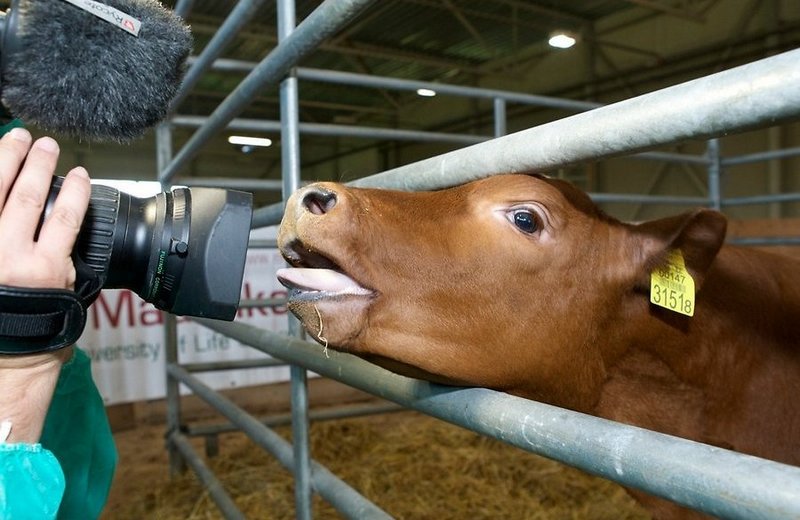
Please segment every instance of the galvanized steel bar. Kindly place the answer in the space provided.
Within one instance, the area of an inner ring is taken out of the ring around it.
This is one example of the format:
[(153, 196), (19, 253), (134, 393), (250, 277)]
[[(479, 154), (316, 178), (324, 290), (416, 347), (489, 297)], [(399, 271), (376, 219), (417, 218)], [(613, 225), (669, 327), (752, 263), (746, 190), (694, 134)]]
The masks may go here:
[(213, 178), (185, 177), (180, 179), (179, 184), (191, 187), (216, 187), (248, 191), (280, 191), (282, 188), (282, 181), (270, 179), (222, 178)]
[[(383, 414), (407, 411), (407, 409), (394, 403), (381, 403), (375, 404), (353, 405), (309, 411), (309, 421), (323, 421), (366, 416), (370, 415)], [(211, 424), (189, 425), (186, 430), (189, 436), (203, 436), (235, 431), (239, 429), (229, 422), (224, 424)], [(290, 424), (292, 419), (291, 414), (279, 414), (258, 418), (259, 422), (269, 427), (280, 426)]]
[(168, 443), (175, 446), (180, 452), (184, 459), (193, 470), (223, 515), (226, 520), (246, 520), (246, 518), (237, 507), (229, 494), (225, 491), (224, 487), (211, 470), (206, 465), (191, 445), (186, 437), (182, 434), (178, 432), (172, 432), (168, 437)]
[(253, 308), (261, 308), (268, 307), (285, 306), (287, 302), (287, 298), (283, 297), (284, 298), (267, 298), (263, 299), (241, 300), (239, 303), (238, 308), (242, 309)]
[(795, 202), (800, 201), (800, 193), (794, 192), (796, 193), (788, 193), (768, 195), (764, 195), (741, 197), (737, 197), (727, 198), (722, 201), (722, 205), (726, 207), (742, 205), (750, 205), (787, 202)]
[[(301, 134), (310, 135), (336, 137), (353, 137), (357, 138), (450, 143), (459, 144), (474, 144), (489, 140), (492, 136), (486, 136), (425, 131), (381, 128), (367, 126), (298, 122), (298, 129)], [(281, 123), (277, 121), (244, 119), (233, 119), (225, 128), (239, 131), (276, 132), (281, 130)], [(176, 126), (193, 127), (201, 127), (208, 118), (197, 116), (177, 116), (171, 120)]]
[(602, 203), (624, 203), (641, 204), (645, 203), (650, 204), (685, 205), (709, 205), (711, 201), (707, 198), (697, 197), (665, 196), (653, 196), (632, 194), (598, 193), (590, 193), (589, 195), (595, 202)]
[(255, 229), (279, 224), (284, 214), (284, 203), (281, 202), (254, 210), (251, 223), (251, 227)]
[(303, 134), (323, 136), (355, 137), (357, 138), (414, 141), (451, 143), (460, 144), (473, 144), (488, 141), (492, 136), (487, 136), (411, 130), (379, 128), (366, 126), (340, 125), (317, 123), (300, 123), (300, 130)]
[(727, 240), (729, 243), (744, 246), (774, 246), (791, 245), (793, 246), (800, 245), (800, 237), (738, 237)]
[[(182, 418), (181, 399), (178, 382), (166, 373), (166, 401), (167, 405), (166, 426), (167, 433), (178, 432), (182, 427)], [(165, 313), (164, 320), (165, 363), (178, 363), (177, 319), (173, 314)], [(185, 471), (185, 461), (181, 456), (177, 447), (168, 442), (167, 446), (169, 465), (169, 472), (172, 477)]]
[[(178, 383), (167, 374), (165, 374), (165, 397), (167, 406), (166, 427), (168, 432), (179, 431), (182, 425), (180, 396)], [(160, 173), (172, 158), (172, 141), (171, 126), (167, 123), (163, 122), (156, 126), (156, 166)], [(163, 330), (165, 350), (165, 361), (178, 363), (178, 356), (177, 321), (175, 315), (165, 314)], [(167, 441), (167, 448), (169, 464), (169, 471), (171, 475), (176, 475), (185, 471), (185, 462), (177, 447)], [(169, 188), (162, 183), (162, 189)]]
[(256, 368), (263, 368), (285, 366), (287, 362), (269, 357), (268, 359), (251, 359), (209, 362), (187, 363), (179, 365), (188, 372), (206, 372), (226, 370), (236, 370)]
[(783, 159), (800, 156), (800, 147), (783, 149), (743, 155), (725, 158), (722, 159), (722, 164), (724, 167), (748, 164), (758, 162), (762, 162), (779, 159)]
[(504, 394), (486, 389), (449, 387), (404, 377), (380, 368), (352, 355), (324, 349), (317, 345), (244, 324), (198, 319), (199, 323), (276, 357), (305, 366), (310, 370), (381, 397), (535, 453), (546, 456), (608, 479), (645, 491), (710, 514), (733, 519), (780, 519), (800, 517), (800, 468), (774, 462)]
[(364, 74), (299, 67), (296, 72), (299, 79), (347, 85), (384, 89), (415, 91), (421, 88), (434, 90), (437, 94), (441, 94), (488, 99), (501, 99), (509, 102), (576, 111), (588, 110), (601, 106), (599, 103), (520, 93), (499, 90), (403, 79), (387, 77), (381, 77)]
[(507, 120), (506, 101), (501, 98), (494, 98), (493, 103), (494, 127), (494, 137), (499, 137), (507, 133)]
[(710, 205), (713, 209), (720, 210), (722, 205), (721, 182), (722, 171), (720, 145), (718, 138), (714, 138), (707, 141), (707, 156), (709, 160), (707, 169), (708, 173), (708, 189)]
[(194, 87), (205, 72), (211, 68), (215, 60), (225, 49), (236, 36), (241, 28), (247, 23), (251, 21), (259, 7), (263, 4), (263, 0), (239, 0), (236, 5), (197, 58), (193, 60), (191, 65), (187, 71), (177, 93), (170, 104), (169, 112), (173, 113)]
[[(294, 460), (295, 494), (295, 517), (299, 520), (312, 520), (312, 510), (311, 476), (307, 376), (305, 369), (296, 365), (291, 365), (290, 372), (292, 430), (292, 444)], [(281, 138), (282, 179), (282, 194), (284, 202), (300, 187), (300, 152), (298, 82), (293, 70), (284, 78), (280, 84)], [(285, 43), (295, 29), (295, 0), (278, 0), (278, 34), (279, 44)], [(289, 331), (294, 335), (299, 334), (299, 328), (293, 316), (289, 315)]]
[(174, 12), (179, 16), (186, 19), (192, 8), (194, 4), (194, 0), (178, 0), (174, 9)]
[[(196, 395), (208, 403), (228, 419), (235, 424), (257, 444), (272, 454), (281, 465), (290, 471), (294, 468), (294, 458), (291, 445), (279, 435), (232, 402), (177, 365), (169, 364), (167, 368), (168, 373), (192, 390)], [(312, 461), (312, 477), (314, 489), (339, 512), (350, 518), (388, 519), (392, 518), (374, 504), (366, 499), (322, 465)]]
[(779, 123), (800, 116), (800, 88), (786, 88), (791, 85), (800, 85), (800, 49), (777, 55), (745, 65), (562, 119), (354, 181), (354, 186), (391, 188), (405, 190), (434, 189), (446, 187), (493, 175), (500, 172), (541, 172), (590, 159), (600, 159), (689, 139), (703, 138), (747, 129), (758, 125)]
[(214, 111), (209, 119), (208, 123), (195, 132), (186, 144), (161, 174), (161, 179), (168, 181), (195, 156), (206, 142), (223, 128), (251, 102), (265, 87), (275, 84), (288, 73), (291, 67), (315, 49), (317, 45), (341, 28), (375, 0), (326, 0), (309, 15), (288, 38), (271, 51), (259, 64)]
[(255, 249), (273, 249), (277, 248), (277, 239), (251, 239), (248, 243), (248, 248)]

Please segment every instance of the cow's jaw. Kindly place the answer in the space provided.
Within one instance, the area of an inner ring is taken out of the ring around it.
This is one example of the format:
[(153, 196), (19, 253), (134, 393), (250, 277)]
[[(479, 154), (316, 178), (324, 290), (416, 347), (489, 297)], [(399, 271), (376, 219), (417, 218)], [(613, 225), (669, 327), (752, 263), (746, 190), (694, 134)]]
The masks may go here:
[(324, 345), (347, 350), (363, 328), (368, 310), (377, 295), (375, 291), (367, 287), (350, 275), (334, 261), (321, 252), (298, 240), (294, 234), (287, 234), (281, 244), (281, 252), (292, 267), (277, 270), (277, 278), (289, 291), (288, 307), (297, 316), (313, 338)]

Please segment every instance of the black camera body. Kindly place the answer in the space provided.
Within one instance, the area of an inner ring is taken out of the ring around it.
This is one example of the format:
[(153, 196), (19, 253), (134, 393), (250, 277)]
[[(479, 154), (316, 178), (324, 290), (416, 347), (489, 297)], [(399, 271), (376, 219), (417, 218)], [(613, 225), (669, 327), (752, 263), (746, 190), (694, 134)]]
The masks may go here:
[[(174, 314), (233, 320), (239, 303), (252, 215), (252, 194), (245, 192), (211, 188), (178, 188), (147, 198), (137, 198), (105, 185), (93, 184), (89, 207), (74, 250), (74, 257), (86, 264), (99, 279), (102, 288), (128, 288), (158, 308)], [(45, 218), (63, 182), (63, 178), (55, 177), (45, 210)], [(81, 269), (75, 287), (81, 286)]]
[[(252, 217), (252, 194), (244, 192), (209, 188), (178, 188), (147, 198), (134, 197), (108, 186), (94, 184), (89, 204), (72, 256), (76, 272), (75, 289), (33, 289), (0, 285), (0, 354), (22, 355), (55, 350), (74, 343), (83, 332), (88, 307), (104, 288), (128, 288), (158, 308), (171, 313), (232, 321), (236, 314), (240, 296)], [(63, 183), (63, 177), (54, 177), (41, 222), (47, 218)]]

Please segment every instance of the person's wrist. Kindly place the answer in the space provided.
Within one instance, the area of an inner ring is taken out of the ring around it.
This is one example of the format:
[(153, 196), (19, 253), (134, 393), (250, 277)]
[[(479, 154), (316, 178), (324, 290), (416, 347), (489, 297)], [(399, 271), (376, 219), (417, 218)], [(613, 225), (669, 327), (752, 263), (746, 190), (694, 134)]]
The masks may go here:
[(0, 417), (0, 421), (11, 421), (11, 431), (5, 442), (10, 443), (37, 443), (40, 437), (44, 421), (62, 366), (72, 356), (72, 346), (52, 352), (27, 356), (0, 356)]

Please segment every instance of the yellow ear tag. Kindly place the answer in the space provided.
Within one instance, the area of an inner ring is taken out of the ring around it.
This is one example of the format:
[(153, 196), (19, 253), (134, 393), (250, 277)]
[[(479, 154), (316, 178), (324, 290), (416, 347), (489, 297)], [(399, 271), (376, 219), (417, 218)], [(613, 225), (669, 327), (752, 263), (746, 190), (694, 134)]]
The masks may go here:
[(687, 269), (681, 251), (676, 249), (670, 252), (665, 265), (654, 270), (651, 274), (651, 286), (650, 299), (651, 303), (688, 316), (693, 316), (695, 305), (695, 286), (694, 281)]

